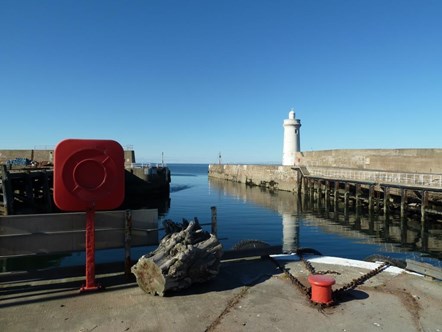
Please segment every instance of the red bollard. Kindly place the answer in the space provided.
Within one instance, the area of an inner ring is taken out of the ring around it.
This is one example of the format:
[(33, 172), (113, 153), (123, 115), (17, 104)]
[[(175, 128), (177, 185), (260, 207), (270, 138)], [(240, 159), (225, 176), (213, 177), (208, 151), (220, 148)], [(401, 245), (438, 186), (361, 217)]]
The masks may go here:
[(311, 299), (313, 302), (325, 304), (329, 304), (333, 302), (332, 297), (332, 285), (335, 284), (335, 279), (329, 276), (323, 275), (315, 275), (313, 274), (308, 277), (308, 280), (311, 285)]

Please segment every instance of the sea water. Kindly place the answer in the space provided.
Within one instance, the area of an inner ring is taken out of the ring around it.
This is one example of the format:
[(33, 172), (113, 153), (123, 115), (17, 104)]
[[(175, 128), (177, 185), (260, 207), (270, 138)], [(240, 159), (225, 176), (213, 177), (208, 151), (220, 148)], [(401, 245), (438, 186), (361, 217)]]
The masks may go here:
[[(342, 206), (336, 213), (327, 211), (319, 202), (311, 202), (292, 193), (280, 191), (273, 192), (257, 187), (250, 187), (243, 184), (208, 177), (208, 164), (170, 164), (169, 166), (172, 176), (170, 195), (170, 207), (159, 216), (159, 222), (169, 219), (179, 223), (184, 218), (190, 220), (196, 217), (202, 223), (211, 223), (211, 207), (216, 207), (218, 236), (225, 250), (230, 250), (237, 243), (243, 240), (258, 240), (273, 245), (281, 245), (288, 250), (300, 247), (312, 248), (326, 255), (357, 259), (364, 259), (373, 255), (380, 255), (398, 259), (413, 259), (430, 263), (441, 267), (442, 257), (442, 224), (438, 222), (429, 223), (427, 229), (421, 230), (419, 218), (403, 220), (393, 216), (386, 220), (381, 214), (370, 219), (368, 215), (358, 214), (350, 208), (346, 215)], [(206, 230), (210, 231), (210, 226), (203, 226)]]
[[(258, 240), (273, 245), (282, 245), (285, 251), (294, 250), (299, 247), (312, 248), (325, 255), (356, 259), (364, 259), (373, 255), (380, 255), (402, 260), (407, 258), (430, 263), (436, 266), (442, 267), (442, 222), (429, 223), (426, 229), (422, 229), (419, 218), (402, 220), (398, 217), (391, 217), (387, 220), (381, 215), (370, 218), (362, 213), (358, 215), (350, 208), (346, 215), (342, 206), (336, 213), (328, 211), (320, 202), (310, 200), (292, 193), (280, 191), (273, 192), (257, 187), (250, 187), (240, 183), (208, 178), (208, 164), (170, 164), (171, 175), (170, 198), (159, 205), (158, 225), (161, 229), (163, 221), (169, 219), (175, 222), (182, 222), (183, 218), (190, 220), (196, 217), (201, 224), (211, 223), (211, 207), (216, 207), (218, 236), (225, 250), (231, 250), (234, 245), (243, 240)], [(96, 256), (96, 263), (124, 261), (124, 249), (97, 251)], [(82, 252), (63, 257), (57, 264), (63, 266), (84, 264), (85, 254)], [(155, 246), (132, 248), (131, 258), (135, 260), (157, 247)], [(210, 225), (202, 227), (210, 232)], [(159, 237), (164, 236), (164, 231), (159, 231)]]

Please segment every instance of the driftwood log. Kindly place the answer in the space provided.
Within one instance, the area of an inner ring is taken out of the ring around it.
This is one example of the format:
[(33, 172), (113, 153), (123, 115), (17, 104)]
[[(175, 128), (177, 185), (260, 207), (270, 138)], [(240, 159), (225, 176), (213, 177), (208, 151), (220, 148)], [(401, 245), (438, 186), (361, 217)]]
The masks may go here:
[(157, 249), (141, 257), (138, 261), (131, 269), (136, 278), (139, 287), (149, 294), (163, 296), (165, 292), (172, 290), (178, 290), (187, 288), (194, 283), (199, 283), (207, 281), (215, 277), (219, 273), (220, 260), (222, 253), (222, 246), (215, 235), (209, 233), (201, 229), (197, 219), (189, 222), (184, 220), (182, 225), (177, 224), (170, 220), (163, 222), (166, 233), (165, 237), (161, 240)]

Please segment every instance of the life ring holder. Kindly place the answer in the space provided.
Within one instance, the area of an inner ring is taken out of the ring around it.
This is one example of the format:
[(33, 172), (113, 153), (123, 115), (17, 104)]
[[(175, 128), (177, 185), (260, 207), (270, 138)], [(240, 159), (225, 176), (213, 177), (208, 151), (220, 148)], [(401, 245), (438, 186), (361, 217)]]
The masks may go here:
[(78, 150), (72, 153), (67, 157), (62, 169), (62, 178), (67, 192), (84, 202), (90, 203), (90, 205), (95, 205), (95, 202), (100, 201), (110, 194), (115, 186), (115, 175), (117, 172), (117, 167), (113, 159), (104, 150), (92, 148)]

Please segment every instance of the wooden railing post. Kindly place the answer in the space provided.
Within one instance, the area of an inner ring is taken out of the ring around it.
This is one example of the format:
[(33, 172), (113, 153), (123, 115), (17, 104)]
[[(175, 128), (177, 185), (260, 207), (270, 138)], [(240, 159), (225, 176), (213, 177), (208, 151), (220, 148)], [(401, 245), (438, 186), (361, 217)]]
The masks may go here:
[(212, 206), (211, 209), (211, 234), (217, 236), (217, 210), (215, 206)]

